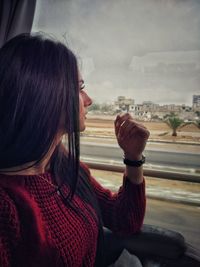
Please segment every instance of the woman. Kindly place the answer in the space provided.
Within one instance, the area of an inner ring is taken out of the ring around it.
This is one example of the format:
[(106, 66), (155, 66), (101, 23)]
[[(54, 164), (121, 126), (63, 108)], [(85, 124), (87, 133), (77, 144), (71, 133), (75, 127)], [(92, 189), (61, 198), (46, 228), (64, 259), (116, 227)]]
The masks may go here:
[[(45, 38), (41, 36), (32, 36), (28, 34), (22, 34), (7, 42), (0, 50), (0, 200), (0, 265), (5, 267), (12, 266), (102, 266), (103, 236), (102, 225), (119, 234), (131, 234), (139, 231), (142, 225), (145, 211), (145, 189), (142, 168), (144, 160), (142, 155), (149, 133), (143, 126), (135, 122), (129, 114), (118, 115), (115, 121), (115, 129), (117, 141), (124, 152), (126, 166), (123, 183), (118, 193), (114, 194), (100, 185), (91, 175), (88, 169), (84, 164), (79, 162), (79, 133), (85, 129), (85, 123), (87, 108), (93, 102), (84, 90), (84, 82), (78, 70), (76, 58), (72, 52), (62, 44)], [(63, 135), (67, 135), (67, 150), (61, 143)]]

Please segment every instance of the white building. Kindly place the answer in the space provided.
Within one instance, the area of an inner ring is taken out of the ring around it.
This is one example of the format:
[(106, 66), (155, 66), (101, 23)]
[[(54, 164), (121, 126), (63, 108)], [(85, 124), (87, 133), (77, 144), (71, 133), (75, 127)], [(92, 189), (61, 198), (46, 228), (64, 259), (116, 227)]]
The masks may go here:
[(193, 95), (193, 103), (192, 107), (194, 111), (200, 111), (200, 95)]
[(134, 106), (135, 102), (134, 99), (128, 98), (127, 98), (124, 96), (119, 96), (117, 101), (115, 103), (115, 109), (120, 111), (129, 112), (135, 111), (134, 110)]

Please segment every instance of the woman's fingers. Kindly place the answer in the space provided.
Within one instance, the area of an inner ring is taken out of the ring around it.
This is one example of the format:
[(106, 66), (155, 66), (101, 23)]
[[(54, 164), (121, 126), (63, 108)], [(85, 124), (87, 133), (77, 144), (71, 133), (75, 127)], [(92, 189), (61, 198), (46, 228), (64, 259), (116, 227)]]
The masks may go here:
[(139, 138), (138, 141), (142, 139), (145, 141), (147, 140), (150, 134), (146, 127), (143, 125), (134, 120), (130, 114), (128, 113), (123, 114), (117, 115), (115, 122), (115, 133), (118, 140), (119, 141), (127, 142), (125, 141), (127, 140), (128, 142), (128, 139), (133, 138)]
[(131, 137), (135, 136), (135, 137), (137, 136), (144, 139), (145, 140), (147, 140), (150, 134), (148, 130), (140, 125), (138, 125), (138, 126), (131, 129), (129, 133), (130, 138)]
[(125, 155), (128, 155), (129, 158), (136, 158), (140, 157), (143, 152), (144, 149), (149, 136), (149, 132), (145, 126), (141, 124), (134, 120), (130, 114), (126, 113), (127, 114), (122, 114), (117, 116), (115, 122), (115, 131), (117, 139), (119, 145), (123, 150)]
[(135, 128), (137, 127), (137, 125), (128, 119), (129, 120), (124, 121), (121, 125), (118, 132), (118, 136), (119, 138), (123, 138), (123, 139), (129, 136), (130, 131)]
[(116, 136), (117, 136), (121, 125), (126, 118), (127, 117), (125, 117), (122, 115), (118, 114), (114, 123), (115, 125), (115, 130)]
[(118, 138), (125, 140), (128, 138), (135, 137), (135, 138), (137, 137), (145, 139), (148, 139), (149, 135), (149, 131), (146, 128), (139, 124), (134, 123), (131, 121), (126, 121), (120, 128), (118, 134)]
[(132, 116), (128, 113), (124, 113), (126, 114), (118, 114), (114, 123), (115, 125), (115, 132), (117, 137), (118, 135), (118, 133), (121, 127), (124, 126), (122, 127), (127, 126), (123, 124), (129, 119), (132, 119), (133, 120)]

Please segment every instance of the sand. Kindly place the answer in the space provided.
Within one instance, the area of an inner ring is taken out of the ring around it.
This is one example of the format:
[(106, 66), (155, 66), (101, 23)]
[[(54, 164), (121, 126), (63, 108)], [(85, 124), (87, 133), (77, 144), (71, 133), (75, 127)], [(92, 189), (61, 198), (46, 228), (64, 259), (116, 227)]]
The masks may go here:
[[(166, 141), (171, 141), (175, 142), (176, 141), (193, 142), (200, 143), (200, 129), (196, 128), (198, 127), (192, 124), (184, 126), (177, 130), (177, 137), (172, 137), (172, 131), (168, 125), (164, 122), (139, 122), (142, 123), (150, 132), (150, 140), (152, 139)], [(101, 116), (95, 115), (96, 116), (87, 115), (86, 125), (86, 129), (84, 133), (84, 135), (92, 135), (110, 137), (114, 137), (114, 121), (115, 117), (113, 116), (105, 116), (99, 115)]]

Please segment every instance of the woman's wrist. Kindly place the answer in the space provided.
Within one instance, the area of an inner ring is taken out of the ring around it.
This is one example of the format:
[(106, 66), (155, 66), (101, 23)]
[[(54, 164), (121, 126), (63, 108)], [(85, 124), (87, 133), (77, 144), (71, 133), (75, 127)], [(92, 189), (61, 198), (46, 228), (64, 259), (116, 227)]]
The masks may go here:
[(131, 154), (124, 152), (124, 158), (132, 161), (137, 161), (142, 159), (143, 154), (134, 154), (136, 155), (132, 154)]
[(141, 166), (145, 163), (145, 159), (144, 155), (141, 154), (137, 155), (132, 155), (125, 153), (124, 154), (124, 161), (123, 159), (125, 166), (126, 164), (125, 174), (130, 181), (135, 184), (139, 184), (143, 182), (143, 166)]
[(143, 168), (142, 166), (140, 167), (135, 168), (135, 167), (126, 166), (125, 172), (125, 176), (134, 184), (139, 184), (143, 182)]

